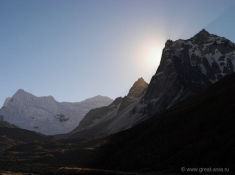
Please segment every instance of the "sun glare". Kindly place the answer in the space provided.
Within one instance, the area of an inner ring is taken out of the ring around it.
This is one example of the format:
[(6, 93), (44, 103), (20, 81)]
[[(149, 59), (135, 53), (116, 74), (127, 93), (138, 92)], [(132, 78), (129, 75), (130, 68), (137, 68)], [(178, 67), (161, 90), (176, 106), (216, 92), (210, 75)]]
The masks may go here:
[(153, 48), (155, 49), (151, 49), (148, 54), (147, 61), (150, 66), (157, 67), (159, 65), (161, 57), (162, 51), (160, 48)]

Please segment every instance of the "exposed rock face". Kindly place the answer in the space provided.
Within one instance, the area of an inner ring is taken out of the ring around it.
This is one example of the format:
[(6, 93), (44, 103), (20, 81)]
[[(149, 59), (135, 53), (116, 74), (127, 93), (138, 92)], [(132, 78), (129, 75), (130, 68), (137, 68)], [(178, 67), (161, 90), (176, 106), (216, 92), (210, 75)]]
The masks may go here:
[(31, 130), (45, 134), (49, 135), (66, 133), (70, 131), (75, 128), (88, 111), (95, 108), (108, 105), (113, 101), (109, 97), (97, 96), (83, 101), (74, 103), (64, 102), (60, 103), (55, 100), (52, 96), (42, 97), (37, 97), (21, 89), (20, 89), (10, 98), (6, 99), (3, 106), (0, 110), (0, 115), (4, 121), (7, 121), (21, 128)]
[(149, 86), (148, 85), (144, 80), (142, 77), (138, 79), (134, 84), (129, 91), (128, 95), (126, 96), (131, 97), (138, 98), (143, 95), (143, 93), (147, 90), (145, 89)]
[(160, 66), (158, 68), (156, 74), (152, 78), (146, 93), (141, 101), (145, 106), (141, 108), (143, 114), (148, 113), (148, 117), (155, 113), (159, 113), (199, 91), (208, 87), (222, 78), (234, 72), (235, 60), (235, 44), (229, 41), (228, 39), (211, 34), (204, 29), (193, 37), (187, 40), (178, 40), (174, 42), (170, 40), (167, 41), (163, 50)]
[[(124, 112), (131, 107), (137, 102), (147, 89), (148, 85), (144, 80), (143, 78), (139, 78), (133, 85), (129, 91), (128, 95), (123, 98), (121, 97), (116, 98), (109, 106), (100, 108), (94, 109), (88, 112), (87, 114), (79, 124), (79, 126), (72, 132), (80, 130), (91, 128), (102, 123), (103, 127), (104, 126), (101, 130), (106, 130), (107, 132), (107, 127), (108, 129), (110, 123), (108, 122), (114, 123), (116, 122), (115, 118), (114, 121), (113, 118), (120, 114)], [(117, 131), (124, 127), (125, 123), (125, 121), (122, 125), (119, 124)], [(103, 135), (106, 132), (102, 132)], [(105, 126), (104, 122), (105, 123), (107, 124)], [(111, 122), (112, 119), (113, 121)]]
[(73, 130), (76, 131), (84, 129), (93, 125), (105, 116), (107, 118), (111, 117), (117, 114), (117, 112), (121, 104), (123, 99), (122, 97), (119, 97), (115, 99), (109, 106), (105, 106), (103, 107), (90, 110), (80, 122), (78, 126)]
[(66, 135), (61, 135), (57, 137), (64, 138), (87, 137), (91, 137), (95, 136), (104, 135), (117, 132), (121, 130), (126, 129), (132, 126), (136, 122), (137, 118), (133, 117), (129, 118), (131, 116), (131, 112), (135, 106), (139, 101), (147, 89), (148, 85), (143, 79), (144, 78), (139, 78), (133, 85), (129, 91), (128, 95), (123, 98), (121, 97), (116, 98), (109, 106), (93, 109), (87, 113), (83, 119), (81, 120), (79, 124), (73, 131)]
[(138, 79), (133, 85), (129, 91), (128, 95), (124, 97), (120, 106), (118, 110), (118, 113), (124, 110), (125, 109), (131, 104), (135, 101), (137, 100), (135, 99), (142, 97), (144, 93), (148, 87), (148, 85), (144, 80), (142, 77)]

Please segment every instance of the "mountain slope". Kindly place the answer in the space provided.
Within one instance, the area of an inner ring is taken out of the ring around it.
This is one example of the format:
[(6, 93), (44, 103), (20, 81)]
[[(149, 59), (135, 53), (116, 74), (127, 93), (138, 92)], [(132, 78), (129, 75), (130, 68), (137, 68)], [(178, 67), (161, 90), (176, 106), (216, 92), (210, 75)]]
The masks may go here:
[(13, 128), (17, 128), (17, 126), (13, 125), (8, 122), (4, 121), (0, 121), (0, 129), (2, 127)]
[(3, 106), (0, 111), (0, 116), (2, 116), (3, 120), (22, 128), (39, 132), (49, 135), (55, 134), (59, 134), (69, 132), (77, 126), (79, 122), (89, 110), (94, 108), (109, 105), (112, 101), (109, 97), (97, 96), (83, 101), (74, 103), (64, 102), (60, 103), (55, 100), (52, 96), (42, 97), (37, 97), (21, 89), (20, 89), (10, 98), (6, 99)]
[(79, 138), (99, 136), (117, 132), (121, 130), (126, 129), (136, 122), (138, 118), (129, 118), (131, 110), (133, 110), (134, 107), (139, 101), (147, 89), (148, 85), (143, 78), (139, 78), (133, 85), (129, 91), (129, 93), (124, 98), (120, 97), (116, 98), (109, 106), (93, 109), (86, 114), (84, 118), (80, 121), (79, 125), (71, 132), (67, 134), (63, 135), (58, 135), (57, 138), (75, 138), (79, 137)]
[[(1, 153), (5, 151), (13, 146), (17, 145), (21, 145), (25, 143), (34, 142), (43, 142), (48, 141), (52, 139), (52, 137), (46, 136), (35, 132), (22, 129), (15, 127), (15, 126), (3, 121), (0, 122), (0, 159), (6, 160), (6, 157), (2, 157)], [(27, 149), (27, 147), (23, 146), (26, 151)], [(14, 159), (16, 160), (18, 158), (13, 158), (14, 161)]]
[(235, 119), (234, 115), (235, 111), (235, 72), (219, 81), (210, 87), (187, 99), (171, 107), (160, 114), (155, 115), (151, 118), (132, 128), (115, 134), (108, 137), (106, 144), (101, 147), (101, 156), (95, 161), (94, 166), (98, 168), (127, 171), (146, 172), (161, 172), (168, 171), (181, 172), (181, 167), (190, 168), (191, 167), (199, 168), (203, 167), (207, 168), (228, 168), (231, 173), (235, 171), (235, 127)]

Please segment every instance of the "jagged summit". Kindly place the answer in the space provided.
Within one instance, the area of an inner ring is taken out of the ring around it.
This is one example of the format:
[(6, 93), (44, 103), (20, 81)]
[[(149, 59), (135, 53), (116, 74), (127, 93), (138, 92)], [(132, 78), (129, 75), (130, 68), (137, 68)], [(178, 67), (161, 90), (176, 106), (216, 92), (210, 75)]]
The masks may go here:
[(201, 31), (189, 39), (185, 40), (180, 39), (175, 41), (168, 40), (162, 54), (161, 62), (156, 73), (152, 78), (144, 97), (144, 101), (147, 105), (147, 111), (153, 111), (150, 113), (161, 112), (178, 102), (186, 98), (199, 91), (208, 87), (219, 80), (235, 71), (235, 44), (223, 37), (212, 34), (203, 29)]
[(209, 32), (204, 29), (203, 29), (195, 35), (194, 34), (193, 38), (199, 36), (207, 36), (211, 35)]
[(211, 34), (207, 31), (204, 29), (202, 29), (202, 30), (191, 38), (190, 39), (190, 40), (194, 40), (196, 43), (200, 43), (205, 42), (212, 37), (216, 35)]
[(141, 77), (139, 78), (138, 78), (137, 82), (145, 82), (145, 80)]
[(138, 79), (133, 85), (129, 91), (128, 95), (126, 96), (130, 97), (134, 97), (137, 98), (141, 96), (142, 94), (143, 96), (143, 91), (145, 91), (148, 86), (148, 85), (144, 80), (142, 77)]
[(174, 43), (185, 41), (189, 41), (190, 40), (199, 42), (197, 41), (205, 41), (209, 39), (209, 38), (213, 36), (217, 36), (218, 35), (211, 34), (207, 31), (204, 29), (201, 30), (201, 31), (196, 34), (192, 37), (186, 40), (181, 39), (175, 40), (177, 41), (173, 41), (169, 39), (168, 39), (165, 44), (165, 48), (170, 46)]

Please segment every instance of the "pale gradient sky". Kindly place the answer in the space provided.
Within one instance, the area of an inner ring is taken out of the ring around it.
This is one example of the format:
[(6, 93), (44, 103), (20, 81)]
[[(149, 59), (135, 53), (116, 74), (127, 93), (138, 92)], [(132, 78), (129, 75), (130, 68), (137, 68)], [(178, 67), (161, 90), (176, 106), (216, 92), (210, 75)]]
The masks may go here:
[[(160, 58), (160, 53), (164, 46), (166, 40), (188, 39), (204, 28), (210, 32), (227, 38), (235, 43), (235, 0), (229, 0), (108, 0), (14, 0), (0, 0), (0, 7), (0, 82), (1, 86), (0, 93), (0, 103), (4, 102), (5, 98), (11, 96), (20, 88), (37, 96), (46, 96), (51, 95), (58, 101), (67, 101), (72, 102), (81, 101), (96, 95), (102, 95), (114, 98), (126, 95), (133, 84), (139, 77), (143, 77), (148, 83), (157, 69)], [(154, 60), (149, 61), (149, 55), (153, 52), (159, 53)]]

